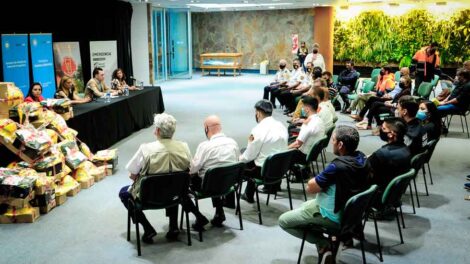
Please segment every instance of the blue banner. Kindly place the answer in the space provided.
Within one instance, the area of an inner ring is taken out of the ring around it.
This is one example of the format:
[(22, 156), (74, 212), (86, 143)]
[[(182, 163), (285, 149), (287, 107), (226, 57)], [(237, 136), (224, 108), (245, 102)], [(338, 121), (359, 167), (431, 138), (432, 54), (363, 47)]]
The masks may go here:
[(33, 78), (34, 82), (40, 82), (43, 88), (42, 94), (44, 98), (53, 98), (56, 90), (56, 87), (54, 69), (53, 51), (52, 42), (52, 34), (30, 34), (30, 40), (31, 58)]
[(29, 89), (30, 82), (29, 77), (28, 42), (28, 37), (25, 33), (24, 35), (18, 34), (13, 35), (3, 34), (2, 37), (2, 58), (3, 66), (4, 82), (14, 82), (17, 87), (21, 89), (25, 96), (25, 98)]

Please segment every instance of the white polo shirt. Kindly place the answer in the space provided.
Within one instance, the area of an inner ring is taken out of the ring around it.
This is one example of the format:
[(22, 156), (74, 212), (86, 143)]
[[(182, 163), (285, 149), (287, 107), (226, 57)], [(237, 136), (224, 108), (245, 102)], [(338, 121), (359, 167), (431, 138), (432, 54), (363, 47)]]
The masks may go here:
[(302, 124), (297, 140), (303, 142), (302, 146), (298, 149), (307, 156), (315, 142), (325, 135), (325, 127), (323, 122), (320, 117), (316, 113), (307, 119), (307, 121)]
[(254, 140), (248, 143), (246, 151), (240, 156), (240, 161), (247, 162), (253, 161), (257, 166), (262, 167), (266, 158), (270, 155), (281, 152), (287, 150), (287, 143), (288, 137), (287, 128), (280, 122), (276, 120), (272, 117), (266, 117), (256, 126), (252, 129), (251, 134), (254, 138)]
[(214, 134), (209, 140), (203, 142), (198, 145), (196, 152), (191, 162), (190, 169), (190, 173), (193, 174), (198, 173), (199, 177), (204, 177), (207, 170), (212, 167), (227, 165), (238, 161), (240, 153), (238, 145), (233, 139), (226, 136), (222, 133)]

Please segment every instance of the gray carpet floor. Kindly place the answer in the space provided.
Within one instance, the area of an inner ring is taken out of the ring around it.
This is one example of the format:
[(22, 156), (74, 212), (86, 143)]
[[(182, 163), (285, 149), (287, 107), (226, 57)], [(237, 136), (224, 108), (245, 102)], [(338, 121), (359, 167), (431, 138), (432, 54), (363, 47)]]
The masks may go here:
[[(124, 167), (140, 144), (154, 140), (154, 128), (147, 128), (135, 133), (114, 146), (119, 149), (119, 165), (117, 173), (72, 197), (63, 205), (42, 216), (33, 224), (0, 225), (0, 263), (209, 263), (296, 263), (301, 241), (282, 231), (277, 224), (278, 217), (289, 209), (287, 193), (280, 193), (277, 200), (271, 200), (269, 206), (262, 205), (264, 225), (259, 225), (254, 205), (241, 202), (245, 230), (239, 230), (238, 219), (230, 209), (226, 210), (227, 220), (223, 228), (208, 227), (202, 243), (197, 240), (197, 233), (192, 232), (193, 246), (187, 247), (185, 233), (180, 234), (179, 241), (167, 242), (164, 236), (168, 228), (168, 222), (163, 210), (145, 212), (158, 233), (154, 245), (142, 245), (142, 257), (137, 257), (135, 235), (133, 230), (131, 242), (126, 242), (126, 211), (118, 198), (118, 192), (121, 187), (130, 183)], [(421, 208), (417, 208), (417, 215), (412, 214), (408, 195), (404, 195), (404, 210), (406, 227), (403, 231), (405, 243), (400, 245), (396, 221), (380, 221), (379, 226), (385, 263), (470, 263), (467, 253), (470, 233), (470, 201), (464, 200), (464, 196), (470, 194), (463, 187), (466, 175), (470, 174), (469, 154), (470, 141), (462, 131), (459, 119), (455, 118), (451, 126), (449, 135), (440, 141), (431, 162), (434, 184), (429, 186), (430, 196), (425, 196), (422, 175), (418, 180)], [(188, 142), (193, 154), (199, 142), (204, 140), (203, 118), (212, 113), (221, 116), (224, 133), (235, 139), (241, 147), (246, 146), (248, 136), (255, 123), (253, 104), (262, 97), (262, 89), (274, 77), (248, 74), (237, 77), (203, 77), (196, 75), (190, 80), (175, 80), (161, 84), (167, 113), (174, 115), (178, 122), (175, 138)], [(366, 255), (368, 263), (378, 263), (373, 222), (369, 221), (365, 228), (366, 240)], [(369, 131), (361, 131), (360, 149), (369, 155), (384, 143), (377, 137), (371, 136)], [(343, 251), (339, 263), (361, 263), (361, 254), (357, 240), (352, 248)], [(307, 242), (302, 259), (302, 263), (317, 263), (317, 256), (315, 246)], [(294, 208), (303, 202), (300, 184), (293, 184)], [(204, 200), (200, 203), (201, 211), (210, 219), (214, 212), (210, 200)], [(340, 115), (338, 124), (354, 124), (347, 116)], [(273, 115), (282, 121), (287, 119), (278, 108)], [(329, 161), (333, 156), (329, 146), (327, 155)], [(266, 201), (266, 195), (261, 195), (261, 202)]]

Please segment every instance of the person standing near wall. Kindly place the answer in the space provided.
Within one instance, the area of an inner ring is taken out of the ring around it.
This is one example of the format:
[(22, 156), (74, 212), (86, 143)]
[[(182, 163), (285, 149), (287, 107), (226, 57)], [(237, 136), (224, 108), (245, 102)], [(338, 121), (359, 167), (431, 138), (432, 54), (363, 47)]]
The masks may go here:
[(413, 94), (417, 95), (419, 87), (422, 82), (431, 82), (433, 79), (435, 74), (439, 72), (440, 59), (438, 49), (438, 44), (434, 42), (428, 46), (424, 47), (417, 51), (413, 57), (413, 64), (415, 64), (415, 88)]

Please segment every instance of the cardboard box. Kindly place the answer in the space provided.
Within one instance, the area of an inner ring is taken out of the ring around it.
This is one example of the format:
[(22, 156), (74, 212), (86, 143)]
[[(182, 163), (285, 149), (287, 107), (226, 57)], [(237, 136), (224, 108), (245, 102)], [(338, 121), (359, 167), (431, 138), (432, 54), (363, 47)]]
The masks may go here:
[(31, 206), (30, 205), (30, 201), (34, 199), (35, 197), (35, 193), (33, 190), (29, 195), (22, 199), (20, 198), (15, 198), (3, 196), (0, 196), (0, 204), (7, 204), (11, 207), (15, 207), (18, 209), (19, 209)]
[(38, 218), (40, 214), (39, 209), (38, 207), (33, 207), (18, 209), (17, 209), (13, 207), (8, 209), (6, 213), (2, 215), (0, 215), (0, 224), (21, 223), (31, 223), (35, 222)]
[(94, 181), (95, 182), (93, 177), (89, 177), (91, 178), (81, 179), (77, 181), (80, 183), (81, 189), (87, 189), (94, 185)]
[(67, 192), (67, 196), (68, 196), (72, 197), (76, 195), (80, 192), (81, 188), (81, 185), (76, 185), (76, 186)]
[(24, 100), (24, 96), (20, 89), (12, 82), (0, 82), (0, 119), (7, 118), (9, 118), (9, 109), (23, 102)]
[(41, 214), (45, 214), (49, 213), (52, 209), (56, 207), (56, 201), (55, 199), (50, 202), (50, 203), (45, 206), (43, 206), (39, 207), (40, 211)]
[(59, 206), (65, 203), (67, 199), (67, 195), (65, 194), (57, 195), (57, 193), (55, 197), (56, 205), (57, 206)]

